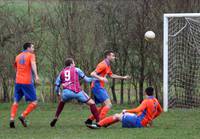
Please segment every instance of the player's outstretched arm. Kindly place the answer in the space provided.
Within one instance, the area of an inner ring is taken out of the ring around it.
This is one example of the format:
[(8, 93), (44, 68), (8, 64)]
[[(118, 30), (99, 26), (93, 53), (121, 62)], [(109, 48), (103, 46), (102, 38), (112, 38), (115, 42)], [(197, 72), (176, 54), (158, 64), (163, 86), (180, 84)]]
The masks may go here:
[(85, 78), (83, 78), (85, 82), (88, 82), (89, 83), (97, 79), (91, 77), (85, 76), (83, 77)]
[(113, 74), (109, 77), (116, 79), (130, 79), (131, 77), (129, 75), (123, 76), (118, 75), (114, 74)]
[(84, 81), (89, 83), (93, 81), (94, 79), (95, 81), (95, 78), (89, 77), (85, 75), (85, 74), (81, 69), (77, 68), (76, 69), (79, 75), (79, 77), (83, 79)]
[(137, 113), (142, 112), (145, 108), (146, 110), (146, 105), (144, 100), (137, 108), (135, 108), (127, 110), (123, 110), (123, 112), (133, 113)]

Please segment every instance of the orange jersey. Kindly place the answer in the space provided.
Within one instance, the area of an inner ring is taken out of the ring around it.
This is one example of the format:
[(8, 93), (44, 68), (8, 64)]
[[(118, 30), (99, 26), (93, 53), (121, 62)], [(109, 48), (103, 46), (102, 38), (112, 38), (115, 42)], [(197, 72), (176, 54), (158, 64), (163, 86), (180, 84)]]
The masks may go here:
[[(110, 63), (110, 62), (105, 59), (106, 60), (104, 60), (98, 64), (95, 70), (95, 71), (99, 76), (104, 77), (107, 75), (111, 76), (113, 74), (111, 70)], [(94, 86), (97, 87), (95, 86), (100, 87), (104, 87), (104, 83), (105, 84), (103, 81), (95, 80), (97, 81), (93, 81), (92, 84), (92, 89)]]
[(146, 99), (144, 99), (142, 103), (137, 108), (129, 110), (127, 110), (127, 112), (134, 113), (138, 113), (138, 118), (140, 119), (142, 127), (143, 126), (145, 126), (158, 116), (163, 111), (161, 107), (161, 106), (156, 98), (152, 96), (150, 96)]
[(27, 51), (23, 51), (23, 52), (16, 56), (15, 63), (14, 65), (16, 70), (16, 81), (14, 81), (18, 84), (29, 84), (33, 83), (32, 71), (31, 62), (35, 62), (35, 55)]

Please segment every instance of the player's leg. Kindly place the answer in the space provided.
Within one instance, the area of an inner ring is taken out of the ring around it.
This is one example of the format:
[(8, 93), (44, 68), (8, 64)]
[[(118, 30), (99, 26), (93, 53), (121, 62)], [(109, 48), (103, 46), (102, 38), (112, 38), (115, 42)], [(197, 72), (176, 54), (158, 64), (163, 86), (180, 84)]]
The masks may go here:
[(31, 101), (26, 108), (18, 118), (21, 122), (24, 127), (27, 127), (27, 121), (25, 119), (35, 108), (36, 110), (37, 105), (37, 101)]
[(35, 108), (36, 110), (37, 105), (37, 101), (31, 101), (28, 105), (26, 109), (22, 112), (21, 116), (24, 118), (26, 118)]
[(54, 127), (62, 111), (64, 107), (65, 103), (63, 100), (61, 100), (58, 105), (57, 108), (54, 119), (51, 121), (50, 126), (53, 127)]
[(50, 122), (50, 126), (53, 127), (54, 127), (61, 113), (62, 112), (65, 105), (65, 101), (66, 102), (74, 98), (75, 96), (74, 97), (75, 93), (73, 91), (66, 89), (64, 90), (63, 90), (61, 98), (61, 100), (58, 105), (56, 111), (54, 119)]
[(102, 126), (106, 127), (117, 122), (122, 120), (122, 118), (123, 114), (121, 112), (120, 114), (116, 114), (112, 116), (107, 117), (103, 119), (99, 122), (98, 121), (98, 126), (102, 127)]
[(21, 99), (23, 97), (23, 93), (21, 89), (19, 84), (15, 84), (14, 93), (14, 98), (13, 96), (14, 100), (14, 101), (11, 107), (10, 114), (10, 128), (15, 128), (15, 126), (14, 121), (17, 113), (18, 107), (18, 103)]
[(89, 125), (88, 127), (92, 129), (97, 129), (101, 127), (106, 127), (118, 122), (119, 121), (121, 121), (123, 115), (121, 114), (115, 114), (115, 115), (107, 117), (103, 119), (99, 122), (96, 124)]
[[(103, 104), (102, 106), (98, 108), (99, 116), (100, 120), (104, 118), (105, 118), (106, 115), (112, 106), (112, 105), (107, 92), (104, 88), (93, 88), (92, 91), (93, 92), (96, 104), (100, 104), (99, 103)], [(85, 122), (87, 124), (92, 124), (92, 120), (94, 119), (92, 115), (91, 114)]]
[(99, 113), (95, 103), (84, 91), (82, 91), (77, 95), (79, 95), (78, 98), (78, 100), (87, 104), (90, 106), (90, 110), (94, 117), (95, 120), (96, 118), (96, 122), (99, 122)]
[(77, 93), (75, 99), (79, 100), (80, 102), (85, 103), (88, 105), (89, 105), (91, 113), (93, 114), (95, 119), (96, 119), (97, 123), (99, 120), (99, 116), (97, 108), (95, 103), (84, 91), (80, 91), (82, 92)]
[(106, 90), (107, 89), (102, 88), (98, 90), (100, 91), (99, 92), (100, 96), (99, 94), (98, 99), (102, 104), (103, 102), (103, 106), (99, 114), (99, 116), (100, 120), (104, 119), (111, 108), (112, 107), (112, 103), (111, 102), (108, 94)]
[(22, 89), (24, 93), (25, 97), (25, 100), (29, 102), (29, 103), (26, 109), (22, 112), (21, 116), (24, 118), (26, 118), (32, 111), (36, 109), (37, 105), (37, 99), (36, 92), (35, 88), (33, 84), (29, 85), (23, 85), (23, 89)]
[(91, 98), (87, 103), (90, 107), (90, 110), (96, 120), (96, 122), (99, 122), (99, 113), (95, 103)]
[[(98, 101), (98, 97), (95, 96), (98, 95), (98, 88), (92, 88), (92, 90), (91, 90), (94, 95), (94, 99), (96, 104), (100, 104), (101, 102)], [(85, 122), (86, 125), (91, 125), (93, 121), (94, 119), (95, 121), (95, 118), (93, 114), (92, 114), (90, 115), (89, 115), (87, 120)], [(97, 107), (98, 113), (98, 115), (103, 107), (101, 106), (99, 107)]]
[(138, 120), (137, 116), (136, 114), (128, 113), (119, 113), (121, 114), (116, 114), (113, 116), (107, 117), (100, 121), (99, 123), (90, 125), (91, 126), (87, 126), (93, 129), (97, 129), (101, 127), (106, 127), (119, 121), (123, 122), (122, 123), (122, 127), (125, 128), (131, 128), (142, 127), (140, 123), (141, 122), (137, 122)]
[[(95, 119), (93, 114), (91, 114), (88, 118), (88, 122), (92, 124), (92, 121)], [(101, 106), (97, 107), (97, 109), (98, 112), (99, 114), (104, 106)], [(87, 123), (87, 122), (86, 121), (86, 123)]]
[[(91, 114), (91, 116), (90, 114), (88, 118), (85, 122), (86, 125), (92, 124), (93, 120), (95, 120), (95, 118), (93, 114)], [(97, 107), (98, 114), (99, 114), (104, 106), (104, 105)], [(98, 104), (98, 103), (97, 102), (97, 104)]]
[(10, 128), (15, 128), (14, 120), (18, 109), (18, 103), (16, 102), (14, 102), (11, 107), (10, 121)]
[(101, 111), (99, 115), (100, 119), (100, 120), (104, 119), (111, 108), (112, 106), (112, 104), (109, 98), (104, 101), (104, 106)]
[(37, 99), (36, 92), (35, 88), (33, 84), (29, 85), (22, 85), (22, 90), (24, 94), (25, 98), (25, 100), (29, 102), (28, 106), (26, 108), (21, 114), (22, 115), (18, 117), (24, 127), (27, 127), (27, 124), (25, 119), (32, 111), (36, 109), (37, 105)]

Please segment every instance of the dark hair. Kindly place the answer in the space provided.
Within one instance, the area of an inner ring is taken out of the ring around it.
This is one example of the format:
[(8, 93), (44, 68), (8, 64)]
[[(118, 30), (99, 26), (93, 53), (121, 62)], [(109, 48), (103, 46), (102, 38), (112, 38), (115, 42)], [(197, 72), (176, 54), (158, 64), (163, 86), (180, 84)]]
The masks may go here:
[(153, 96), (154, 92), (154, 91), (153, 87), (147, 87), (145, 90), (146, 94), (149, 96)]
[(26, 49), (31, 47), (33, 44), (31, 43), (26, 43), (23, 45), (23, 49), (26, 50)]
[(114, 51), (112, 50), (108, 50), (104, 51), (104, 56), (105, 58), (112, 53), (114, 53)]
[(66, 58), (65, 63), (65, 65), (66, 67), (71, 65), (72, 63), (73, 65), (74, 60), (71, 58)]

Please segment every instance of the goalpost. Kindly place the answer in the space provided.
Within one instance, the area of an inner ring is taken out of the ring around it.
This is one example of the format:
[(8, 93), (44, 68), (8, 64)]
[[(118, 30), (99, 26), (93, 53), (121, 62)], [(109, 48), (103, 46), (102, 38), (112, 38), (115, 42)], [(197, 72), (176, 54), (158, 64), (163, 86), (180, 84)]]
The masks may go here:
[(167, 111), (169, 107), (173, 107), (192, 108), (200, 106), (200, 13), (177, 13), (173, 14), (164, 14), (164, 25), (163, 58), (163, 105), (164, 111)]

